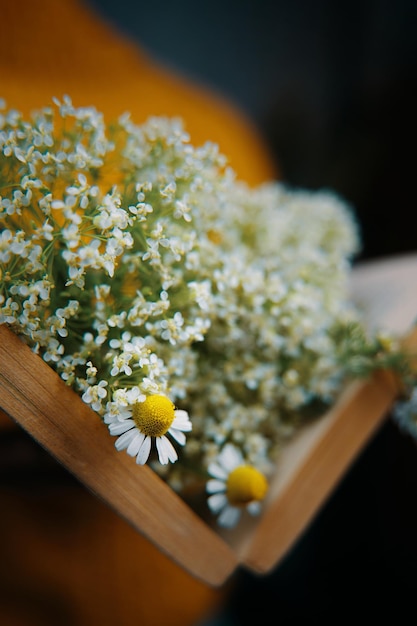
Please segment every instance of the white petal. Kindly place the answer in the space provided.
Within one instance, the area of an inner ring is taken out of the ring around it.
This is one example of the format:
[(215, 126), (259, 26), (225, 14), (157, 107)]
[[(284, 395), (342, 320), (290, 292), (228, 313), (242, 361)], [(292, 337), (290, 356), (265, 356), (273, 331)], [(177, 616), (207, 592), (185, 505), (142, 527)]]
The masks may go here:
[(216, 462), (213, 462), (209, 464), (208, 469), (209, 474), (215, 478), (222, 480), (226, 480), (228, 477), (228, 472)]
[(206, 491), (211, 494), (221, 492), (225, 492), (226, 490), (226, 485), (224, 481), (215, 479), (212, 479), (207, 481), (206, 486)]
[(127, 448), (131, 441), (135, 436), (137, 431), (135, 429), (131, 429), (123, 434), (116, 440), (115, 445), (115, 446), (117, 450), (121, 450), (125, 448)]
[(182, 431), (187, 432), (192, 430), (192, 424), (186, 411), (177, 409), (175, 412), (175, 416), (172, 425), (175, 428)]
[(137, 455), (145, 437), (145, 435), (139, 431), (136, 431), (136, 435), (135, 436), (130, 443), (127, 449), (127, 454), (128, 454), (133, 457)]
[(231, 506), (227, 506), (220, 515), (218, 519), (218, 524), (223, 527), (228, 528), (232, 528), (236, 525), (239, 520), (241, 512), (239, 508)]
[(255, 501), (250, 503), (249, 503), (246, 508), (251, 515), (255, 515), (255, 516), (260, 514), (261, 510), (262, 507), (260, 502), (259, 501)]
[(221, 464), (229, 473), (243, 462), (243, 458), (240, 452), (234, 445), (230, 444), (226, 444), (222, 450), (219, 456), (219, 461)]
[(121, 422), (116, 422), (109, 425), (109, 432), (113, 435), (119, 435), (134, 427), (135, 425), (134, 421), (132, 420), (125, 420)]
[(156, 445), (159, 457), (159, 460), (162, 465), (166, 465), (169, 461), (174, 462), (179, 458), (174, 448), (169, 440), (164, 436), (156, 438)]
[(212, 512), (217, 513), (228, 504), (227, 496), (223, 493), (216, 493), (218, 494), (211, 495), (207, 500), (209, 506), (212, 511)]
[(142, 443), (136, 458), (136, 463), (141, 465), (145, 464), (149, 457), (151, 446), (151, 437), (147, 436), (146, 436)]
[(180, 445), (184, 445), (186, 442), (186, 437), (182, 431), (176, 429), (171, 427), (168, 432)]

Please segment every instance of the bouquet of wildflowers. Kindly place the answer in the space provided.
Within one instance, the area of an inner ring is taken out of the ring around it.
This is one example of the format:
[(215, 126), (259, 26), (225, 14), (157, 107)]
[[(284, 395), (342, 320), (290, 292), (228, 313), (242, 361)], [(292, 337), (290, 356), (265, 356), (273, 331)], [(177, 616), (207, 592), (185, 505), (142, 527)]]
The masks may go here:
[(195, 149), (179, 121), (153, 117), (138, 127), (127, 114), (110, 126), (94, 108), (75, 108), (68, 97), (36, 113), (29, 122), (13, 109), (0, 111), (0, 324), (8, 324), (102, 419), (119, 450), (124, 450), (140, 464), (149, 463), (180, 495), (199, 489), (207, 492), (208, 505), (221, 526), (234, 527), (243, 509), (258, 513), (280, 450), (300, 426), (332, 406), (349, 377), (366, 375), (378, 368), (392, 368), (406, 376), (407, 366), (395, 338), (381, 332), (368, 336), (359, 313), (349, 300), (348, 283), (351, 264), (360, 244), (357, 224), (351, 208), (333, 193), (290, 189), (275, 181), (253, 189), (237, 180), (227, 161), (212, 142)]

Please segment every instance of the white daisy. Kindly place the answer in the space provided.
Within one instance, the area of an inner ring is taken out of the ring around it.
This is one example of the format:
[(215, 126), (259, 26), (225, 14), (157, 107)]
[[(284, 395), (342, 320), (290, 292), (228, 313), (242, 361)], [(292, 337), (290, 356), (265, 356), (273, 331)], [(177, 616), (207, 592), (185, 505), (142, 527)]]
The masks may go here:
[(151, 449), (152, 438), (155, 438), (156, 446), (160, 463), (164, 465), (170, 462), (175, 462), (178, 458), (177, 452), (165, 434), (169, 433), (174, 440), (181, 445), (185, 444), (186, 439), (184, 432), (191, 431), (192, 427), (187, 411), (176, 409), (171, 400), (164, 395), (149, 395), (143, 402), (138, 401), (133, 405), (128, 417), (123, 419), (113, 419), (108, 426), (111, 435), (120, 435), (115, 443), (116, 450), (121, 450), (125, 449), (130, 456), (136, 456), (136, 464), (145, 464), (149, 457)]
[(208, 471), (213, 478), (207, 481), (206, 491), (211, 494), (208, 498), (208, 504), (212, 512), (219, 515), (218, 524), (224, 527), (231, 528), (236, 525), (244, 508), (252, 515), (259, 514), (261, 507), (260, 501), (265, 497), (268, 486), (265, 476), (256, 468), (245, 463), (241, 452), (231, 444), (226, 444), (215, 461), (209, 464)]

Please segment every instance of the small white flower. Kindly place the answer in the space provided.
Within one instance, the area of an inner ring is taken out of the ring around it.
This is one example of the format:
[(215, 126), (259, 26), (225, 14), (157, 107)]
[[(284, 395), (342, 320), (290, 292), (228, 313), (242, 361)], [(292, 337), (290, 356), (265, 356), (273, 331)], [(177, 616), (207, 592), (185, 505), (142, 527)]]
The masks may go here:
[(148, 396), (144, 401), (136, 401), (127, 419), (120, 418), (107, 420), (110, 433), (119, 436), (115, 443), (116, 450), (121, 450), (125, 449), (130, 456), (136, 457), (136, 463), (142, 465), (146, 463), (150, 455), (152, 439), (155, 439), (156, 448), (158, 453), (159, 461), (163, 466), (178, 459), (177, 452), (167, 437), (167, 432), (179, 445), (184, 445), (186, 441), (184, 433), (191, 431), (192, 427), (187, 411), (176, 409), (170, 399), (162, 395), (156, 394)]
[(107, 396), (107, 390), (104, 388), (107, 387), (108, 383), (107, 381), (102, 380), (96, 385), (89, 386), (82, 396), (82, 399), (88, 404), (90, 404), (93, 410), (98, 411), (102, 408), (102, 402)]
[[(11, 324), (15, 323), (17, 315), (19, 309), (19, 305), (10, 298), (8, 298), (5, 303), (0, 310), (0, 324), (4, 323)], [(0, 304), (2, 304), (1, 300)]]
[(230, 528), (236, 526), (244, 509), (253, 515), (259, 514), (261, 509), (260, 501), (265, 497), (267, 490), (267, 481), (263, 474), (253, 466), (246, 464), (240, 451), (231, 444), (226, 444), (215, 461), (209, 464), (208, 471), (213, 478), (207, 481), (206, 489), (209, 494), (208, 501), (209, 507), (214, 514), (219, 514), (217, 522), (221, 527)]

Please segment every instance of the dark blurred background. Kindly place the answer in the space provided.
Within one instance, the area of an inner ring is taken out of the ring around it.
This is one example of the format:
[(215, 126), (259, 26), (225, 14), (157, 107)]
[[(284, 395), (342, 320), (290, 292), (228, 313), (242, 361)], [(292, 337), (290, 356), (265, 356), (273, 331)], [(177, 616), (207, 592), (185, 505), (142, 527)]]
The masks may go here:
[[(409, 0), (294, 1), (214, 0), (198, 3), (185, 0), (142, 2), (123, 0), (90, 0), (99, 11), (168, 66), (228, 97), (254, 120), (271, 149), (286, 183), (313, 189), (327, 186), (342, 194), (354, 207), (361, 225), (363, 246), (360, 260), (417, 250), (415, 177), (417, 134), (417, 2)], [(243, 626), (256, 624), (329, 623), (386, 618), (401, 624), (414, 619), (417, 582), (417, 449), (415, 443), (399, 432), (389, 415), (386, 422), (354, 463), (339, 486), (287, 557), (267, 576), (258, 577), (244, 571), (238, 572), (236, 587), (223, 611), (205, 626)]]
[(417, 65), (417, 3), (412, 0), (355, 0), (334, 2), (327, 0), (268, 1), (264, 0), (214, 0), (196, 3), (188, 0), (142, 2), (135, 0), (89, 0), (91, 4), (130, 37), (136, 39), (156, 57), (172, 68), (226, 96), (251, 117), (263, 134), (280, 166), (284, 179), (291, 184), (313, 188), (330, 187), (340, 192), (356, 209), (362, 225), (364, 245), (363, 256), (372, 257), (416, 249), (415, 224), (416, 204), (413, 193), (416, 143)]

